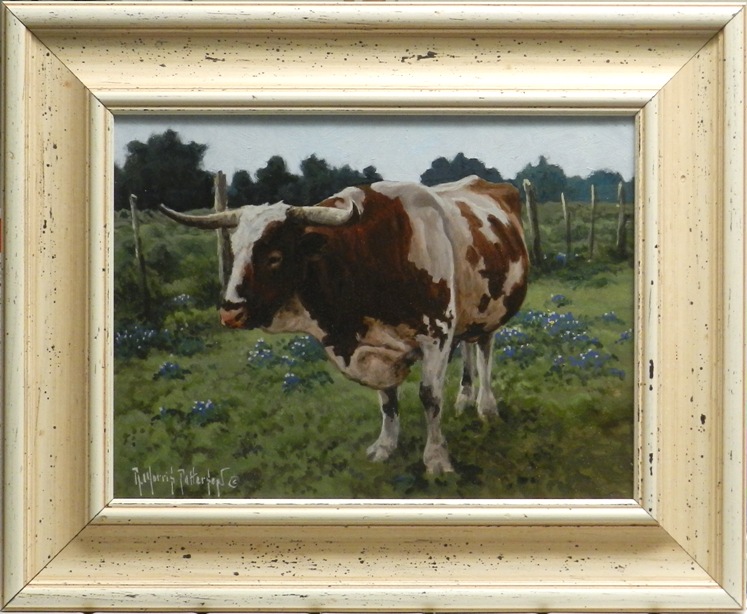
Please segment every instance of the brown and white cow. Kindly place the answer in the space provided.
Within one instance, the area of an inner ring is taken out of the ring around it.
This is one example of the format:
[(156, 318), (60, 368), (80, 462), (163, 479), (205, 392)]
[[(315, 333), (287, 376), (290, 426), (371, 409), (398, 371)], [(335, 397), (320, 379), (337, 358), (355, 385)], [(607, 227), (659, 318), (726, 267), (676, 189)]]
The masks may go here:
[(162, 212), (182, 223), (203, 228), (231, 228), (234, 265), (220, 315), (223, 325), (234, 328), (261, 328), (270, 332), (306, 332), (320, 341), (337, 367), (349, 378), (379, 391), (382, 425), (379, 437), (367, 450), (369, 458), (378, 462), (387, 459), (396, 448), (399, 430), (397, 389), (417, 360), (423, 360), (420, 393), (427, 421), (427, 439), (422, 460), (430, 473), (453, 471), (440, 425), (443, 385), (450, 352), (461, 341), (466, 364), (456, 410), (475, 402), (482, 418), (498, 412), (490, 384), (493, 332), (517, 312), (525, 297), (528, 260), (520, 218), (521, 203), (517, 189), (508, 184), (494, 184), (473, 176), (457, 182), (430, 187), (414, 183), (380, 182), (365, 186), (347, 188), (313, 207), (296, 207), (281, 203), (253, 206), (202, 216), (179, 214), (161, 205)]

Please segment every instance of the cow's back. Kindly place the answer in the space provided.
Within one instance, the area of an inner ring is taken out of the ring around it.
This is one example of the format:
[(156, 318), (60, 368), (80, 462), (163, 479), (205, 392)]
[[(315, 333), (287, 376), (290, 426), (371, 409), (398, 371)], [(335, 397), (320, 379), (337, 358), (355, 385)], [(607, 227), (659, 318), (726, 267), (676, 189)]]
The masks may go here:
[(521, 201), (517, 188), (507, 183), (497, 184), (472, 176), (457, 182), (442, 184), (432, 188), (443, 200), (446, 213), (447, 227), (455, 257), (456, 314), (456, 338), (473, 339), (496, 329), (518, 311), (526, 294), (526, 281), (529, 265), (521, 219)]

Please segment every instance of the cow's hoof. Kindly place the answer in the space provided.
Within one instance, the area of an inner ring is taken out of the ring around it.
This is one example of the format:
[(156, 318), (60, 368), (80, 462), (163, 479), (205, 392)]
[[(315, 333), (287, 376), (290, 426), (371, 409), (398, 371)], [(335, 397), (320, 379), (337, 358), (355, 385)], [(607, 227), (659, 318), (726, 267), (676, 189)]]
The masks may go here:
[(428, 475), (438, 475), (455, 472), (449, 458), (448, 453), (445, 447), (436, 447), (426, 448), (423, 459)]
[(454, 473), (454, 469), (449, 460), (448, 459), (444, 462), (432, 463), (426, 467), (426, 470), (429, 475), (442, 475), (452, 473)]
[(461, 414), (467, 409), (475, 405), (475, 398), (474, 391), (470, 388), (462, 388), (458, 394), (455, 403), (455, 410), (458, 416)]
[(384, 462), (389, 458), (394, 451), (395, 447), (383, 444), (377, 440), (376, 442), (367, 448), (367, 456), (370, 461), (377, 462)]
[(478, 416), (484, 421), (488, 421), (499, 417), (499, 412), (496, 400), (491, 397), (479, 400), (477, 407)]

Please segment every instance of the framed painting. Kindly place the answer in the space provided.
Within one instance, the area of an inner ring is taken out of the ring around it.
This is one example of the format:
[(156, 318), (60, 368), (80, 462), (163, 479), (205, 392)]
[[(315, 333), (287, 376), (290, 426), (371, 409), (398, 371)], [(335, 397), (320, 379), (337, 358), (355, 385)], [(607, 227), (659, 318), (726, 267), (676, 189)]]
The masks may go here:
[[(634, 186), (635, 128), (633, 117), (573, 117), (345, 115), (246, 116), (115, 117), (114, 256), (114, 498), (405, 499), (629, 498), (633, 495), (634, 405), (634, 208), (628, 197)], [(425, 270), (451, 249), (458, 263), (447, 289), (457, 302), (458, 325), (443, 329), (456, 338), (444, 345), (445, 373), (430, 383), (441, 398), (440, 429), (448, 444), (446, 453), (425, 465), (420, 384), (429, 374), (424, 349), (441, 330), (412, 333), (429, 309), (416, 297), (430, 292), (403, 264), (383, 263), (398, 250), (398, 237), (411, 241), (408, 252), (421, 255)], [(254, 313), (240, 322), (219, 309), (225, 297), (243, 292), (242, 229), (202, 227), (237, 215), (254, 221), (257, 248), (269, 240), (277, 262), (267, 284), (255, 274), (256, 288), (248, 292)], [(511, 258), (501, 268), (499, 252), (475, 257), (492, 235), (490, 223), (503, 209), (485, 209), (480, 189), (524, 202), (519, 215), (531, 250), (513, 260), (517, 288), (504, 295)], [(277, 238), (262, 231), (263, 218), (290, 211), (316, 212), (325, 204), (354, 197), (363, 209), (359, 222), (302, 224), (291, 218)], [(481, 338), (486, 346), (491, 395), (482, 395), (479, 368), (465, 369)], [(444, 234), (417, 235), (422, 212), (451, 211)], [(407, 209), (408, 224), (393, 221), (392, 189)], [(326, 242), (305, 257), (305, 244), (314, 236)], [(297, 304), (315, 317), (287, 319)], [(390, 212), (386, 223), (373, 217), (374, 206)], [(377, 392), (391, 400), (382, 418)], [(275, 308), (272, 297), (278, 290), (288, 296)], [(210, 210), (227, 208), (230, 213), (218, 218)], [(422, 367), (407, 357), (422, 352)], [(466, 223), (487, 210), (484, 222)], [(475, 207), (466, 218), (458, 207)], [(413, 228), (409, 240), (399, 226)], [(161, 213), (161, 202), (176, 213)], [(455, 207), (449, 193), (459, 193)]]
[[(3, 470), (2, 604), (4, 611), (737, 611), (745, 606), (745, 183), (745, 3), (558, 4), (341, 2), (275, 3), (2, 2)], [(114, 475), (115, 284), (114, 117), (142, 115), (408, 117), (615, 116), (635, 121), (634, 359), (634, 446), (630, 496), (614, 498), (304, 499), (117, 498)]]

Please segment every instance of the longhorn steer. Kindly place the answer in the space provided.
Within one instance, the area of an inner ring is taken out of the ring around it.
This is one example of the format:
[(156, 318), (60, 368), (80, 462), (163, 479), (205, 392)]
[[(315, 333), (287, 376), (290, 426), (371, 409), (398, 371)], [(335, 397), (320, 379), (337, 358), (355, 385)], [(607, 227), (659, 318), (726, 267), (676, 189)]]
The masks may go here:
[(493, 332), (517, 312), (525, 297), (528, 260), (520, 218), (521, 203), (517, 189), (508, 184), (495, 184), (473, 177), (429, 188), (415, 183), (382, 182), (345, 189), (313, 207), (296, 207), (281, 203), (243, 208), (204, 216), (182, 215), (161, 205), (161, 211), (178, 222), (207, 229), (231, 227), (234, 264), (220, 316), (224, 326), (235, 328), (261, 328), (271, 332), (306, 332), (322, 342), (330, 358), (347, 377), (379, 391), (382, 422), (380, 436), (367, 450), (370, 459), (383, 462), (396, 448), (399, 430), (397, 389), (418, 359), (423, 360), (420, 393), (427, 421), (427, 438), (423, 459), (429, 473), (453, 471), (440, 425), (444, 378), (452, 347), (462, 341), (465, 367), (456, 410), (475, 402), (481, 418), (498, 412), (490, 384)]

